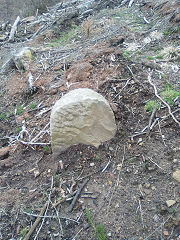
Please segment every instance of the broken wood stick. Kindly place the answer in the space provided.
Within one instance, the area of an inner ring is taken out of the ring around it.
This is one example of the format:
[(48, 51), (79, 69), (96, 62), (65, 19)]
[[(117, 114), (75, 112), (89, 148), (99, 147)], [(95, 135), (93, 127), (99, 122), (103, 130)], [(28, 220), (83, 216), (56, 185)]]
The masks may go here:
[(18, 25), (20, 21), (20, 17), (18, 16), (15, 21), (11, 29), (11, 30), (9, 38), (9, 42), (14, 42), (14, 38), (17, 28)]
[(39, 215), (40, 215), (35, 221), (30, 230), (25, 237), (24, 240), (29, 240), (30, 237), (38, 225), (42, 218), (41, 216), (43, 215), (47, 207), (48, 203), (49, 202), (46, 202), (41, 210)]
[(78, 190), (70, 206), (69, 211), (69, 212), (73, 212), (72, 211), (79, 196), (82, 190), (85, 186), (89, 180), (89, 178), (85, 179), (84, 181)]
[(135, 0), (130, 0), (129, 5), (128, 3), (128, 7), (129, 9), (132, 5), (134, 1)]

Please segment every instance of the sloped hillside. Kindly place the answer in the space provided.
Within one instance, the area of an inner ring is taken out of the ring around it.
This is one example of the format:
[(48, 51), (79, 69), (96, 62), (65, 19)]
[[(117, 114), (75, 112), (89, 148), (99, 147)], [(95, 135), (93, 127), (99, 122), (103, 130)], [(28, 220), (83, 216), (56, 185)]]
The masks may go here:
[[(179, 70), (180, 54), (179, 1), (138, 1), (120, 0), (112, 1), (84, 0), (58, 2), (45, 13), (26, 17), (14, 18), (12, 23), (2, 22), (0, 30), (0, 184), (0, 240), (17, 239), (43, 239), (82, 240), (86, 239), (111, 240), (180, 240), (180, 158), (180, 101)], [(52, 155), (50, 133), (50, 112), (56, 101), (69, 91), (78, 88), (90, 88), (103, 95), (108, 101), (115, 115), (117, 130), (115, 137), (109, 141), (102, 143), (98, 149), (82, 144), (70, 147), (56, 158)]]

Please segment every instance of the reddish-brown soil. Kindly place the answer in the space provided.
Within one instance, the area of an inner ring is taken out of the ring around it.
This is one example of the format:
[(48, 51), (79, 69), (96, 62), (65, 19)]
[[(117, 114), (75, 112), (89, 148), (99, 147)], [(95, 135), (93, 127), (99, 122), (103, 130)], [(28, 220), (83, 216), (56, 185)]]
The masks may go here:
[[(68, 240), (77, 239), (150, 240), (166, 239), (179, 240), (180, 232), (180, 185), (173, 177), (173, 172), (179, 169), (180, 144), (179, 127), (169, 114), (168, 110), (161, 102), (161, 107), (156, 113), (154, 117), (160, 119), (151, 130), (142, 131), (149, 123), (152, 114), (145, 110), (145, 106), (148, 101), (157, 99), (153, 89), (148, 80), (148, 75), (151, 74), (151, 78), (160, 93), (167, 83), (172, 85), (178, 92), (179, 73), (174, 66), (179, 67), (179, 60), (152, 59), (148, 56), (155, 56), (160, 49), (172, 45), (177, 47), (179, 32), (175, 26), (173, 33), (164, 34), (162, 38), (143, 45), (143, 40), (152, 32), (155, 22), (147, 29), (137, 29), (139, 17), (142, 13), (134, 6), (134, 10), (122, 9), (123, 18), (130, 14), (127, 20), (127, 26), (120, 21), (116, 22), (112, 16), (118, 16), (118, 8), (113, 12), (105, 13), (101, 39), (95, 35), (91, 38), (76, 42), (70, 42), (64, 47), (59, 45), (53, 48), (45, 48), (36, 43), (36, 58), (30, 63), (27, 71), (22, 73), (15, 70), (8, 74), (1, 87), (0, 104), (1, 115), (0, 132), (0, 239), (4, 240), (13, 239), (28, 239), (27, 235), (32, 227), (44, 206), (46, 206), (45, 217), (40, 216), (40, 221), (29, 239), (57, 239)], [(117, 125), (117, 133), (113, 139), (101, 145), (98, 149), (84, 145), (73, 146), (61, 154), (58, 159), (54, 159), (51, 151), (49, 123), (50, 111), (55, 102), (70, 89), (85, 87), (91, 88), (100, 93), (108, 100), (114, 112)], [(103, 224), (107, 234), (98, 238), (87, 216), (87, 207), (90, 211), (95, 225)], [(69, 211), (73, 196), (87, 178), (88, 180), (79, 197), (72, 211)], [(28, 92), (27, 74), (32, 73), (37, 90), (33, 95)], [(176, 119), (180, 121), (179, 104), (177, 100), (171, 109)], [(142, 46), (133, 52), (127, 50), (129, 43), (135, 43)], [(138, 21), (131, 25), (133, 11)], [(174, 200), (174, 204), (168, 208), (167, 200)], [(107, 31), (111, 31), (106, 39), (102, 38)], [(159, 32), (164, 32), (168, 28), (155, 29)], [(94, 21), (99, 28), (99, 16)], [(115, 43), (123, 36), (124, 42)], [(118, 32), (114, 34), (113, 30), (118, 28)], [(164, 69), (162, 63), (168, 64)], [(62, 58), (67, 55), (66, 61)]]

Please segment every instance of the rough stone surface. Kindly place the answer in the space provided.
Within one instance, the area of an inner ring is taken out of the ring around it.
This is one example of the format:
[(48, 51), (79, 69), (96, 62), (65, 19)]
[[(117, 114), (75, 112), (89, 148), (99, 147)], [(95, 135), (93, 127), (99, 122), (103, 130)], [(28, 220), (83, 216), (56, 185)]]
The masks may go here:
[(167, 200), (166, 203), (168, 207), (174, 206), (173, 205), (177, 202), (175, 200)]
[(71, 91), (58, 100), (54, 106), (51, 113), (50, 123), (51, 139), (52, 149), (55, 156), (56, 156), (69, 147), (73, 145), (81, 143), (98, 147), (101, 143), (110, 139), (115, 135), (116, 131), (116, 127), (114, 115), (108, 103), (104, 97), (96, 92), (90, 89), (84, 88), (80, 88)]
[(178, 170), (173, 173), (173, 178), (179, 182), (180, 182), (180, 170)]

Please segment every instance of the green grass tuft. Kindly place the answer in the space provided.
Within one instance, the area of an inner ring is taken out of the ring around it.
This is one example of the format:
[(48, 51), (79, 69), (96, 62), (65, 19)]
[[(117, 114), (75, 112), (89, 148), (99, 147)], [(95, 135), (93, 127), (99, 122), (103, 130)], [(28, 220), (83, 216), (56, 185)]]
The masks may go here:
[(145, 106), (145, 110), (151, 113), (152, 112), (154, 108), (158, 108), (157, 109), (161, 106), (156, 102), (157, 101), (151, 100), (147, 102)]
[(153, 60), (156, 59), (152, 56), (147, 56), (146, 58), (149, 60)]
[(163, 98), (168, 104), (172, 106), (174, 105), (174, 101), (176, 97), (180, 97), (180, 91), (176, 91), (172, 85), (168, 84), (167, 86), (166, 84), (164, 91), (161, 92), (161, 95)]

